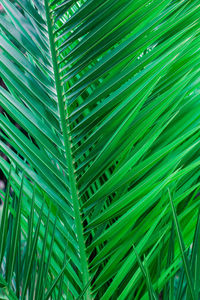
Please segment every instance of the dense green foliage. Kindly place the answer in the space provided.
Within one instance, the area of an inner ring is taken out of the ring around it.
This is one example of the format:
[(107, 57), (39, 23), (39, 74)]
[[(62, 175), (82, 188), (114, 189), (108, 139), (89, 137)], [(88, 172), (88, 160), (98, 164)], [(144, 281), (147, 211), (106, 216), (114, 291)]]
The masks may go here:
[[(0, 88), (0, 104), (6, 113), (0, 116), (0, 149), (9, 160), (0, 159), (0, 165), (7, 179), (7, 191), (0, 194), (4, 203), (0, 229), (0, 293), (9, 299), (88, 299), (165, 299), (199, 299), (200, 223), (198, 213), (200, 202), (199, 193), (200, 160), (199, 155), (200, 133), (200, 96), (199, 92), (200, 50), (200, 0), (49, 0), (1, 0), (5, 13), (0, 16), (0, 74), (8, 89)], [(23, 131), (14, 125), (13, 120), (21, 126)]]

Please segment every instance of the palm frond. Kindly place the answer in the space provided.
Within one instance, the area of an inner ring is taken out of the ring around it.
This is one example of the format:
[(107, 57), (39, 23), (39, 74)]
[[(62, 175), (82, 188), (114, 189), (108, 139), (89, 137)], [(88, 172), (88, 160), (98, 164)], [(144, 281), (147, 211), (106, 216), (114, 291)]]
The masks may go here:
[[(81, 297), (88, 299), (146, 299), (148, 286), (152, 297), (157, 297), (162, 290), (167, 298), (166, 285), (180, 267), (179, 261), (180, 253), (177, 242), (173, 245), (171, 239), (171, 211), (169, 203), (168, 187), (174, 187), (173, 202), (178, 209), (179, 221), (184, 226), (181, 235), (187, 248), (192, 242), (199, 202), (198, 193), (200, 170), (199, 148), (200, 136), (198, 79), (200, 57), (199, 44), (200, 40), (199, 1), (145, 0), (98, 0), (69, 0), (19, 1), (1, 0), (7, 15), (0, 17), (0, 57), (0, 73), (8, 90), (0, 88), (0, 104), (6, 112), (0, 116), (1, 139), (0, 148), (10, 162), (0, 159), (1, 168), (11, 184), (15, 196), (7, 195), (7, 201), (12, 198), (11, 221), (4, 238), (15, 254), (9, 264), (8, 259), (11, 252), (7, 250), (5, 283), (21, 300), (28, 294), (28, 299), (61, 299), (77, 299)], [(24, 251), (26, 267), (21, 288), (19, 276), (21, 265), (19, 252), (22, 236), (27, 244)], [(154, 268), (160, 253), (159, 240), (162, 244), (162, 258), (160, 263), (159, 280)], [(197, 295), (197, 282), (194, 289), (189, 285), (193, 296)], [(169, 243), (175, 249), (170, 253), (166, 250)], [(23, 132), (13, 124), (13, 120), (23, 127)], [(180, 231), (174, 209), (176, 230)], [(11, 281), (14, 275), (16, 287), (12, 287)], [(10, 205), (4, 205), (4, 211), (9, 210)], [(145, 256), (144, 268), (140, 259)], [(34, 210), (39, 218), (33, 216)], [(33, 237), (32, 228), (36, 228)], [(133, 243), (137, 252), (133, 251)], [(12, 236), (15, 229), (17, 234)]]

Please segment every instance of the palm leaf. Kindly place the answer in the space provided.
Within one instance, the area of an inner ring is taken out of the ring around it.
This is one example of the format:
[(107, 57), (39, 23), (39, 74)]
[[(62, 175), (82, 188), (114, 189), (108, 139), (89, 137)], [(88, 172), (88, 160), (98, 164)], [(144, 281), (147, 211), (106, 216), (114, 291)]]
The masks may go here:
[[(184, 226), (182, 232), (186, 245), (191, 244), (199, 199), (195, 197), (199, 188), (200, 162), (198, 151), (200, 138), (198, 78), (200, 53), (199, 48), (200, 34), (199, 14), (200, 8), (197, 0), (191, 1), (154, 0), (150, 2), (143, 0), (132, 1), (94, 0), (67, 1), (63, 0), (19, 1), (1, 0), (6, 14), (0, 17), (0, 57), (0, 73), (8, 90), (0, 88), (0, 104), (6, 112), (0, 116), (1, 139), (0, 149), (9, 160), (0, 159), (0, 165), (14, 192), (13, 207), (4, 205), (3, 227), (7, 226), (6, 216), (9, 208), (12, 221), (6, 236), (4, 229), (2, 234), (14, 251), (14, 256), (7, 267), (6, 286), (16, 297), (23, 299), (27, 295), (36, 299), (59, 298), (76, 299), (82, 297), (86, 299), (144, 299), (148, 294), (143, 278), (144, 273), (151, 291), (161, 292), (171, 278), (180, 267), (178, 243), (174, 244), (174, 254), (168, 258), (167, 246), (170, 240), (170, 212), (167, 186), (175, 186), (176, 192), (173, 201), (178, 207), (180, 220)], [(25, 239), (27, 245), (24, 250), (26, 269), (19, 280), (21, 262), (19, 253), (21, 236)], [(160, 250), (157, 244), (162, 236), (162, 259), (160, 263), (161, 274), (158, 281), (155, 266)], [(134, 243), (140, 258), (145, 255), (145, 267), (141, 270), (132, 247)], [(13, 124), (13, 120), (23, 127), (23, 132)], [(17, 285), (16, 289), (11, 282), (14, 275)], [(0, 248), (1, 257), (5, 247), (4, 241)], [(34, 260), (37, 252), (40, 260)], [(20, 279), (25, 283), (21, 288)], [(12, 234), (15, 227), (17, 235)], [(7, 251), (6, 265), (9, 256)], [(33, 210), (39, 218), (33, 215)], [(15, 274), (15, 260), (17, 268)], [(194, 258), (192, 264), (194, 270)]]

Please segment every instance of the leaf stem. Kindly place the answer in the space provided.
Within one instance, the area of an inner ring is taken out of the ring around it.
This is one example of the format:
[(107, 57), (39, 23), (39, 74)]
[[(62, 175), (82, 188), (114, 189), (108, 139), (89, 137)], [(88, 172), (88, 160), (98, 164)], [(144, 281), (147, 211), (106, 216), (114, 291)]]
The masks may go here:
[[(85, 245), (82, 222), (80, 212), (80, 208), (75, 176), (74, 172), (74, 168), (71, 149), (72, 145), (71, 144), (71, 139), (68, 122), (67, 120), (68, 110), (65, 106), (63, 95), (63, 89), (61, 84), (61, 80), (57, 60), (57, 55), (56, 51), (52, 25), (53, 21), (50, 13), (48, 0), (45, 0), (45, 7), (49, 38), (50, 48), (55, 79), (55, 83), (56, 87), (58, 102), (60, 117), (61, 129), (63, 133), (65, 151), (66, 157), (66, 161), (68, 168), (69, 176), (71, 191), (71, 195), (73, 204), (75, 219), (76, 228), (77, 232), (77, 237), (80, 249), (80, 259), (82, 268), (83, 282), (83, 286), (87, 285), (90, 279), (88, 268), (87, 255), (86, 257)], [(92, 299), (91, 294), (88, 288), (85, 294), (85, 299), (89, 300)]]

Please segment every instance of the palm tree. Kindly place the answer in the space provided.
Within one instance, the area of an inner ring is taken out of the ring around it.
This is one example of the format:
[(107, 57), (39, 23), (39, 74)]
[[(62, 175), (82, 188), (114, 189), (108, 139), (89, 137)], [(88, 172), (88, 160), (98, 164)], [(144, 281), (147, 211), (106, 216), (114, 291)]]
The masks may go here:
[[(199, 72), (200, 68), (200, 6), (198, 0), (24, 0), (17, 1), (1, 0), (5, 13), (0, 18), (0, 74), (8, 90), (0, 87), (0, 104), (6, 113), (0, 115), (1, 140), (0, 149), (7, 159), (0, 158), (0, 164), (7, 181), (7, 190), (0, 195), (4, 203), (0, 231), (0, 287), (2, 295), (8, 299), (159, 299), (183, 299), (183, 293), (187, 299), (199, 299), (199, 258), (198, 251), (199, 231), (198, 210), (200, 202), (198, 193), (200, 186), (199, 178), (200, 172), (199, 144), (200, 138)], [(192, 255), (189, 248), (193, 240)]]

